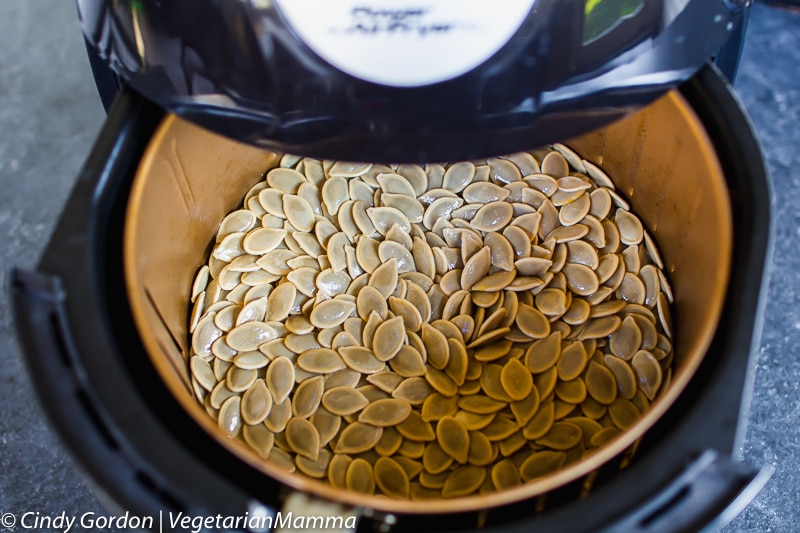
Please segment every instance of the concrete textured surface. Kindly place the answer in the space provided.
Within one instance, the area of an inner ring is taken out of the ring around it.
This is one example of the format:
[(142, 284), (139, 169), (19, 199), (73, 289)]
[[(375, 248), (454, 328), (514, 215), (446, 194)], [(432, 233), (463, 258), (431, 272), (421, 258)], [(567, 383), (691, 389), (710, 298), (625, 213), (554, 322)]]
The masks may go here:
[[(104, 117), (88, 68), (73, 2), (58, 0), (0, 0), (0, 235), (3, 239), (0, 251), (0, 313), (0, 514), (32, 511), (54, 516), (63, 512), (71, 516), (103, 510), (73, 465), (37, 406), (16, 342), (6, 293), (7, 269), (13, 265), (31, 268), (36, 264), (81, 164), (90, 149)], [(777, 472), (751, 505), (724, 530), (728, 532), (794, 532), (800, 530), (800, 377), (800, 236), (800, 55), (800, 15), (755, 6), (736, 88), (750, 113), (766, 155), (776, 191), (776, 247), (772, 262), (766, 315), (758, 353), (755, 389), (742, 456), (755, 465), (773, 465)]]

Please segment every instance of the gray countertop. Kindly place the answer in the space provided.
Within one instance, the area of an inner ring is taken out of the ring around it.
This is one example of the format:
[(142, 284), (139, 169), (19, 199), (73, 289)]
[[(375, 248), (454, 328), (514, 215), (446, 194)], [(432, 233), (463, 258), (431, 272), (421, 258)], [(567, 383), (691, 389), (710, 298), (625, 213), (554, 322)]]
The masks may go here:
[[(736, 87), (750, 114), (765, 151), (776, 193), (776, 237), (765, 320), (758, 350), (754, 393), (742, 456), (754, 465), (774, 465), (775, 475), (752, 504), (724, 530), (730, 532), (794, 532), (800, 530), (800, 352), (800, 185), (800, 16), (755, 5)], [(91, 78), (73, 2), (57, 0), (0, 1), (0, 237), (0, 286), (5, 290), (10, 265), (32, 268), (40, 255), (82, 163), (105, 118)], [(44, 515), (102, 513), (101, 508), (54, 435), (37, 405), (16, 343), (6, 290), (0, 291), (0, 514), (33, 511)]]

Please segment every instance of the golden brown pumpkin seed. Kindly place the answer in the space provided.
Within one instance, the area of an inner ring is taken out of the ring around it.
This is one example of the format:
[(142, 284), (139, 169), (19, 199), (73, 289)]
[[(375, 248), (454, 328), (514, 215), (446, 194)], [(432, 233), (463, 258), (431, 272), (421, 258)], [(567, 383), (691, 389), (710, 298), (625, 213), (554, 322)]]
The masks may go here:
[(609, 405), (608, 412), (615, 425), (620, 429), (624, 430), (628, 428), (636, 422), (640, 416), (638, 409), (629, 401), (623, 398), (617, 398), (613, 403)]
[(467, 461), (470, 444), (470, 436), (466, 428), (458, 421), (454, 417), (447, 416), (438, 421), (436, 432), (437, 440), (443, 451), (460, 463), (464, 465)]
[(613, 375), (616, 382), (619, 396), (629, 400), (635, 396), (637, 389), (637, 383), (635, 375), (629, 364), (621, 359), (610, 354), (604, 355), (604, 362), (606, 366)]
[(432, 388), (438, 392), (446, 396), (455, 396), (458, 391), (458, 386), (444, 371), (429, 367), (426, 373), (425, 378)]
[(643, 227), (639, 219), (628, 211), (623, 209), (617, 209), (615, 216), (615, 221), (619, 230), (620, 238), (621, 242), (628, 245), (635, 245), (640, 243), (644, 236), (644, 232)]
[(589, 368), (586, 375), (586, 387), (589, 394), (597, 401), (602, 404), (607, 405), (611, 404), (616, 399), (617, 393), (617, 384), (613, 372), (604, 366), (593, 361), (589, 363)]
[[(577, 378), (569, 381), (557, 381), (554, 391), (556, 397), (566, 403), (574, 405), (583, 402), (587, 396), (587, 387), (582, 379)], [(564, 405), (564, 412), (555, 418), (560, 418), (569, 414), (571, 409)]]
[(341, 453), (352, 454), (365, 452), (371, 449), (377, 444), (381, 437), (383, 429), (367, 424), (359, 422), (354, 422), (343, 429), (337, 441), (335, 449), (335, 453)]
[(384, 235), (395, 225), (398, 225), (402, 231), (409, 233), (411, 230), (411, 223), (408, 217), (401, 211), (393, 207), (371, 207), (367, 209), (367, 214), (369, 218), (378, 232)]
[(640, 389), (644, 394), (648, 400), (653, 401), (661, 386), (662, 380), (662, 370), (661, 366), (652, 353), (645, 350), (640, 350), (634, 356), (631, 361), (631, 366), (635, 374)]
[(509, 437), (521, 428), (511, 420), (502, 416), (498, 416), (484, 428), (482, 432), (491, 442), (499, 442)]
[(509, 404), (511, 410), (519, 426), (525, 426), (538, 410), (540, 400), (538, 390), (533, 386), (527, 397), (519, 401), (513, 402)]
[(528, 336), (535, 339), (542, 339), (546, 337), (550, 334), (550, 324), (547, 318), (539, 310), (527, 305), (520, 305), (516, 319), (516, 324), (523, 333)]
[(233, 212), (227, 215), (222, 221), (217, 232), (217, 242), (221, 241), (227, 236), (234, 233), (240, 233), (247, 232), (255, 226), (257, 219), (256, 215), (251, 211), (242, 209)]
[(458, 406), (462, 409), (471, 413), (486, 415), (498, 412), (507, 405), (505, 402), (498, 401), (485, 396), (476, 395), (463, 397), (458, 400)]
[(558, 376), (562, 380), (567, 381), (572, 380), (579, 376), (583, 371), (587, 362), (587, 355), (582, 342), (577, 341), (572, 343), (563, 349), (562, 353), (557, 365)]
[(242, 421), (240, 409), (241, 403), (241, 398), (237, 396), (232, 396), (223, 402), (219, 410), (218, 425), (223, 434), (228, 437), (233, 438), (237, 436), (241, 430), (242, 426)]
[(349, 490), (366, 494), (372, 494), (375, 489), (375, 479), (372, 466), (365, 460), (360, 458), (356, 458), (348, 465), (345, 477), (345, 487)]
[(320, 437), (318, 432), (314, 425), (307, 420), (300, 418), (293, 418), (287, 423), (286, 430), (286, 438), (289, 445), (296, 453), (313, 461), (318, 460), (320, 453)]
[(594, 447), (602, 447), (609, 443), (622, 433), (618, 428), (614, 427), (607, 427), (596, 433), (591, 439), (591, 445)]
[(562, 468), (566, 461), (566, 454), (562, 452), (546, 450), (534, 453), (527, 458), (522, 464), (520, 468), (520, 476), (524, 482), (528, 482), (534, 479), (548, 475)]
[[(466, 377), (468, 366), (468, 358), (466, 349), (463, 343), (455, 339), (447, 339), (447, 352), (445, 372), (454, 382), (458, 386), (463, 385)], [(439, 364), (442, 358), (441, 354), (437, 353), (435, 358)], [(432, 362), (430, 366), (434, 366)]]
[(408, 498), (410, 489), (409, 482), (409, 478), (405, 470), (396, 461), (386, 457), (381, 457), (375, 462), (374, 472), (376, 483), (383, 493), (390, 497), (399, 498)]
[(337, 299), (333, 299), (324, 301), (314, 307), (310, 315), (309, 320), (316, 328), (323, 329), (335, 327), (343, 324), (346, 319), (350, 317), (356, 309), (355, 303)]
[(352, 414), (360, 411), (370, 403), (360, 391), (344, 386), (340, 386), (331, 389), (324, 392), (321, 399), (322, 405), (333, 414), (341, 416)]
[(420, 414), (416, 411), (411, 411), (404, 421), (396, 426), (397, 431), (405, 438), (416, 442), (427, 442), (432, 441), (436, 438), (433, 428), (430, 423), (423, 420)]
[(558, 378), (556, 366), (554, 366), (547, 370), (534, 376), (534, 385), (537, 389), (540, 398), (547, 398), (554, 390)]
[(629, 315), (622, 322), (619, 328), (609, 336), (609, 348), (613, 354), (625, 360), (630, 360), (639, 349), (641, 345), (642, 337), (641, 333), (634, 319)]
[(583, 220), (585, 216), (590, 213), (591, 203), (589, 195), (583, 194), (574, 201), (563, 206), (559, 212), (559, 221), (564, 226), (572, 226)]
[(325, 348), (318, 348), (307, 350), (300, 354), (297, 360), (297, 366), (305, 371), (318, 374), (329, 374), (344, 369), (346, 366), (335, 350)]
[(526, 439), (531, 440), (535, 440), (545, 435), (553, 425), (555, 414), (553, 402), (546, 402), (541, 404), (539, 409), (536, 413), (523, 428), (523, 434)]
[(491, 464), (495, 458), (495, 453), (492, 442), (483, 433), (476, 431), (471, 431), (469, 434), (469, 448), (467, 458), (467, 462), (473, 465), (480, 466), (485, 466)]
[(411, 377), (398, 384), (391, 393), (394, 398), (403, 400), (415, 406), (421, 405), (431, 393), (431, 388), (423, 377)]
[(336, 454), (330, 459), (327, 476), (328, 481), (334, 488), (341, 489), (346, 489), (346, 477), (348, 469), (353, 460), (350, 456), (343, 454)]
[(260, 424), (268, 415), (272, 407), (272, 397), (266, 385), (263, 380), (258, 380), (243, 394), (241, 402), (241, 415), (242, 421), (246, 424), (253, 425)]
[(523, 400), (529, 396), (533, 387), (533, 380), (528, 368), (517, 359), (510, 359), (504, 366), (500, 376), (500, 380), (503, 388), (510, 398), (517, 401)]
[(316, 376), (302, 382), (297, 388), (292, 398), (292, 412), (295, 417), (304, 418), (311, 416), (318, 407), (320, 403), (324, 389), (324, 380), (322, 376)]
[(521, 480), (520, 475), (516, 467), (512, 461), (508, 459), (504, 459), (494, 465), (491, 472), (491, 477), (494, 488), (499, 491), (512, 488), (521, 485)]
[(264, 422), (265, 425), (271, 432), (278, 433), (284, 430), (286, 425), (292, 414), (292, 408), (291, 401), (288, 399), (281, 403), (273, 401), (273, 406)]
[(366, 423), (380, 427), (394, 426), (404, 421), (412, 411), (411, 406), (408, 402), (398, 399), (393, 398), (378, 400), (371, 403), (362, 410), (358, 418), (360, 422)]
[(657, 308), (660, 324), (668, 338), (672, 338), (672, 320), (668, 302), (664, 293), (659, 293), (657, 300)]
[(319, 451), (318, 457), (315, 461), (299, 454), (295, 459), (297, 469), (307, 476), (318, 479), (323, 479), (326, 475), (332, 455), (328, 450), (323, 449)]
[(576, 294), (582, 296), (586, 296), (596, 292), (599, 287), (599, 281), (592, 269), (584, 265), (572, 263), (569, 263), (564, 266), (563, 271), (566, 277), (568, 287)]
[(448, 397), (438, 393), (433, 393), (426, 397), (422, 405), (421, 414), (423, 421), (429, 422), (441, 420), (444, 416), (454, 416), (458, 410), (458, 396)]
[[(408, 300), (396, 297), (389, 297), (389, 304), (392, 311), (401, 321), (408, 330), (414, 332), (419, 331), (423, 322), (423, 318), (420, 312), (415, 305)], [(400, 283), (405, 283), (402, 279)]]
[(220, 381), (208, 396), (209, 403), (214, 409), (218, 409), (222, 406), (223, 402), (232, 396), (239, 396), (239, 394), (229, 389), (227, 385), (225, 385), (225, 381)]
[(442, 184), (444, 188), (450, 191), (458, 193), (471, 183), (475, 174), (475, 165), (469, 162), (454, 163), (445, 171)]
[(405, 341), (406, 335), (403, 318), (398, 316), (383, 323), (377, 327), (372, 343), (372, 348), (374, 356), (380, 361), (387, 361), (396, 355)]
[(232, 392), (244, 392), (257, 380), (257, 370), (247, 370), (236, 367), (232, 367), (228, 372), (226, 378), (226, 385)]
[(442, 489), (442, 496), (446, 498), (469, 495), (478, 490), (486, 476), (486, 472), (484, 468), (471, 465), (457, 467), (448, 477)]
[(579, 443), (582, 439), (582, 432), (580, 427), (574, 424), (560, 421), (553, 424), (549, 432), (545, 435), (537, 440), (537, 444), (540, 444), (556, 450), (563, 451), (570, 449)]
[(385, 368), (385, 364), (381, 361), (377, 359), (371, 350), (359, 346), (357, 347), (345, 347), (339, 349), (339, 354), (347, 366), (352, 369), (363, 374), (373, 374), (381, 371)]
[(413, 459), (422, 459), (424, 452), (426, 446), (424, 442), (411, 440), (406, 438), (402, 442), (400, 448), (398, 448), (398, 454), (401, 456)]
[(242, 427), (242, 434), (245, 441), (262, 459), (267, 459), (273, 446), (274, 440), (274, 434), (270, 431), (262, 424), (252, 426), (246, 425)]
[(537, 341), (529, 347), (526, 353), (524, 363), (531, 373), (536, 374), (544, 372), (554, 366), (557, 362), (561, 355), (561, 335), (558, 331), (547, 337)]

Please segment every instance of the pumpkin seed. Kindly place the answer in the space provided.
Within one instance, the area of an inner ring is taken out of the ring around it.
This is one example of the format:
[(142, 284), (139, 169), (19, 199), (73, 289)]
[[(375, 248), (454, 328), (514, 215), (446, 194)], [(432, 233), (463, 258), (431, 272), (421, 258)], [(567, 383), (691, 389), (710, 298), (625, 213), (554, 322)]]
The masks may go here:
[(243, 394), (241, 402), (241, 416), (242, 420), (245, 424), (254, 425), (259, 424), (264, 421), (268, 415), (272, 407), (272, 396), (263, 380), (258, 380)]
[(424, 422), (438, 421), (447, 416), (454, 416), (458, 410), (458, 396), (448, 397), (438, 393), (434, 393), (427, 396), (422, 405), (421, 415)]
[(520, 468), (520, 476), (524, 482), (528, 482), (534, 479), (548, 475), (562, 468), (566, 461), (566, 454), (562, 452), (552, 451), (541, 451), (533, 454), (524, 461)]
[(562, 352), (557, 364), (557, 371), (560, 379), (566, 381), (572, 380), (582, 374), (587, 362), (587, 355), (582, 342), (577, 341), (568, 345)]
[(252, 426), (248, 425), (243, 426), (242, 431), (243, 438), (248, 445), (263, 459), (268, 459), (274, 443), (274, 434), (270, 431), (262, 424)]
[(381, 371), (385, 368), (385, 364), (376, 358), (371, 350), (358, 346), (356, 347), (345, 347), (339, 349), (339, 354), (347, 366), (352, 369), (363, 374), (373, 374)]
[(636, 378), (640, 389), (644, 394), (648, 400), (653, 401), (662, 383), (662, 371), (661, 366), (652, 353), (645, 350), (641, 350), (636, 352), (631, 361), (631, 366), (636, 375)]
[(425, 400), (431, 393), (431, 388), (423, 377), (412, 377), (402, 381), (391, 393), (394, 398), (404, 400), (414, 406), (422, 405)]
[(315, 306), (310, 315), (309, 319), (314, 326), (320, 329), (332, 328), (341, 325), (356, 309), (356, 304), (354, 303), (338, 299), (334, 299), (325, 301)]
[(322, 405), (332, 414), (342, 416), (352, 414), (360, 411), (370, 403), (367, 399), (360, 391), (346, 386), (339, 386), (325, 391), (321, 398)]
[(436, 438), (433, 428), (429, 422), (424, 421), (418, 412), (412, 410), (404, 420), (396, 426), (397, 431), (404, 437), (412, 441), (421, 442), (427, 442), (432, 441)]
[(271, 432), (278, 433), (284, 430), (287, 423), (292, 416), (292, 402), (288, 399), (281, 403), (274, 402), (269, 414), (264, 422), (265, 425)]
[(412, 411), (411, 405), (407, 402), (399, 399), (391, 398), (393, 399), (383, 399), (372, 402), (363, 409), (359, 415), (359, 421), (375, 426), (382, 427), (393, 426), (401, 423), (409, 416)]
[(510, 359), (504, 366), (500, 376), (500, 380), (505, 391), (513, 400), (520, 401), (528, 397), (533, 387), (533, 380), (529, 371), (518, 359)]
[(219, 410), (218, 425), (223, 434), (229, 438), (233, 438), (237, 436), (241, 430), (242, 426), (242, 421), (240, 408), (241, 406), (241, 398), (237, 396), (232, 396), (223, 402)]
[(542, 339), (537, 341), (529, 347), (526, 353), (524, 362), (526, 367), (534, 374), (539, 374), (553, 367), (557, 362), (561, 355), (561, 335), (558, 331)]
[(637, 381), (633, 371), (629, 365), (621, 359), (610, 354), (606, 354), (603, 359), (606, 367), (612, 373), (617, 385), (618, 395), (629, 400), (633, 398), (637, 391)]
[(589, 394), (597, 401), (602, 404), (607, 405), (611, 404), (616, 399), (617, 393), (617, 385), (614, 373), (606, 367), (593, 361), (589, 363), (589, 368), (586, 375), (586, 387)]
[(630, 360), (639, 349), (641, 345), (642, 337), (641, 333), (635, 321), (631, 316), (627, 316), (622, 322), (619, 328), (609, 336), (609, 348), (613, 354), (625, 360)]
[(635, 245), (640, 243), (644, 236), (643, 227), (639, 219), (628, 211), (623, 209), (617, 209), (615, 216), (615, 221), (619, 230), (620, 238), (621, 242), (628, 245)]
[(634, 424), (640, 416), (638, 409), (629, 401), (623, 398), (617, 398), (614, 402), (609, 405), (608, 412), (613, 422), (619, 429), (624, 430)]
[(372, 344), (373, 354), (380, 361), (387, 361), (395, 356), (403, 345), (406, 337), (403, 318), (398, 316), (383, 323), (376, 329)]
[(486, 476), (486, 472), (484, 468), (471, 465), (465, 465), (457, 468), (449, 475), (442, 488), (442, 496), (446, 498), (462, 496), (468, 495), (476, 491), (482, 484)]
[(345, 487), (349, 490), (366, 494), (372, 494), (375, 489), (375, 479), (373, 469), (370, 463), (365, 460), (360, 458), (356, 458), (350, 462), (345, 475)]
[(318, 374), (329, 374), (341, 370), (345, 368), (345, 364), (339, 356), (334, 350), (326, 348), (317, 348), (305, 351), (297, 358), (297, 366), (305, 371)]
[(543, 313), (537, 309), (527, 305), (520, 305), (516, 319), (516, 324), (523, 333), (528, 336), (535, 339), (541, 339), (547, 337), (550, 333), (550, 323)]
[(296, 389), (292, 399), (292, 412), (295, 417), (306, 418), (312, 415), (319, 405), (324, 389), (324, 380), (322, 376), (316, 376), (302, 382)]
[[(557, 381), (554, 388), (554, 392), (556, 397), (566, 403), (574, 405), (583, 402), (587, 396), (587, 387), (582, 379), (577, 378), (569, 381)], [(561, 417), (565, 416), (572, 410), (566, 406), (563, 406), (565, 410)]]

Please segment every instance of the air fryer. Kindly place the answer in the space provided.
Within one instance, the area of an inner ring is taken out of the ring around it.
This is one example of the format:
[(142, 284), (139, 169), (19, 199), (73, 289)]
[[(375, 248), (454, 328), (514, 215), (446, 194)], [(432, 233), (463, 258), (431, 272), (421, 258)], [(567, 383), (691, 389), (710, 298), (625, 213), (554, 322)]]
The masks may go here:
[[(12, 285), (15, 314), (30, 373), (44, 408), (64, 443), (109, 509), (154, 516), (169, 511), (201, 516), (273, 515), (281, 509), (310, 513), (319, 506), (359, 516), (358, 531), (465, 530), (488, 528), (499, 531), (691, 531), (722, 526), (740, 511), (767, 480), (769, 473), (733, 459), (742, 439), (739, 415), (750, 403), (746, 392), (753, 336), (763, 310), (764, 265), (771, 245), (770, 188), (757, 142), (738, 101), (716, 67), (708, 65), (678, 87), (637, 112), (609, 107), (622, 120), (597, 128), (614, 117), (603, 113), (596, 123), (583, 112), (582, 133), (564, 141), (584, 156), (607, 169), (658, 241), (673, 280), (679, 331), (673, 383), (667, 392), (622, 440), (584, 461), (520, 489), (462, 502), (458, 507), (443, 502), (380, 502), (334, 491), (298, 477), (281, 474), (236, 443), (222, 437), (192, 396), (186, 378), (188, 292), (194, 273), (210, 249), (217, 224), (275, 161), (286, 141), (265, 143), (220, 126), (216, 134), (196, 124), (212, 125), (214, 113), (158, 102), (123, 83), (36, 272), (14, 271)], [(338, 137), (325, 147), (309, 139), (293, 146), (319, 152), (344, 146)], [(101, 92), (114, 84), (99, 64), (95, 71)], [(530, 149), (542, 141), (521, 131), (517, 142)], [(417, 138), (405, 145), (411, 158), (425, 154)], [(739, 55), (723, 48), (719, 58)]]

